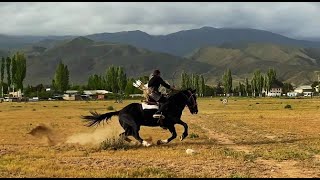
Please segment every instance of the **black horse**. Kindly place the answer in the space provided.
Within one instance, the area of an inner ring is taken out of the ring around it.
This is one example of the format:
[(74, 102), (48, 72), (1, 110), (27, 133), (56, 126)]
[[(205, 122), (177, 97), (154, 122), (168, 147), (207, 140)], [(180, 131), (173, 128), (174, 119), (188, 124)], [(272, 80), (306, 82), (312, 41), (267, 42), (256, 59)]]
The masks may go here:
[(121, 133), (119, 136), (129, 142), (131, 141), (127, 136), (133, 136), (137, 140), (144, 146), (150, 146), (151, 144), (141, 138), (139, 134), (140, 126), (161, 126), (168, 129), (171, 132), (172, 136), (166, 140), (157, 140), (157, 145), (161, 144), (168, 143), (177, 137), (176, 129), (175, 129), (174, 125), (177, 124), (184, 126), (184, 131), (180, 139), (181, 141), (188, 136), (188, 125), (181, 120), (182, 112), (187, 105), (192, 115), (193, 114), (197, 114), (198, 110), (195, 92), (197, 91), (190, 89), (180, 91), (168, 97), (168, 101), (169, 101), (167, 110), (163, 113), (166, 119), (163, 119), (163, 123), (160, 124), (159, 119), (152, 118), (152, 116), (156, 111), (158, 109), (147, 109), (143, 110), (142, 104), (138, 103), (132, 103), (126, 106), (122, 109), (120, 111), (110, 112), (101, 115), (95, 112), (90, 112), (93, 116), (82, 116), (82, 118), (89, 122), (87, 125), (89, 127), (94, 125), (98, 125), (102, 120), (108, 121), (112, 116), (117, 115), (119, 116), (119, 121), (125, 132)]

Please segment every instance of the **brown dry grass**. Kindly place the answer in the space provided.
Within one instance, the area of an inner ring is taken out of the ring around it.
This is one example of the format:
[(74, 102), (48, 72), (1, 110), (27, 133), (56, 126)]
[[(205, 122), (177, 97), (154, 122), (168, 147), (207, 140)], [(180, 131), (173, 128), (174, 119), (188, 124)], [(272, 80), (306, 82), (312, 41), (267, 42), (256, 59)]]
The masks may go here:
[[(127, 148), (114, 150), (101, 148), (100, 143), (106, 139), (116, 137), (122, 131), (117, 117), (113, 117), (110, 123), (97, 128), (84, 126), (84, 122), (80, 119), (80, 115), (87, 115), (90, 109), (101, 113), (107, 112), (107, 106), (113, 106), (117, 111), (129, 103), (139, 101), (126, 101), (122, 104), (117, 104), (112, 101), (82, 102), (40, 102), (18, 103), (0, 103), (0, 177), (320, 177), (320, 136), (319, 132), (320, 120), (319, 108), (320, 104), (320, 99), (272, 99), (230, 98), (227, 105), (223, 105), (218, 98), (207, 99), (199, 99), (199, 115), (191, 115), (188, 110), (184, 111), (183, 120), (188, 123), (190, 136), (181, 142), (177, 139), (165, 145), (146, 147), (131, 145)], [(170, 135), (169, 131), (156, 127), (142, 127), (140, 133), (143, 138), (149, 138), (154, 143), (159, 139), (167, 139)], [(193, 149), (199, 152), (193, 155), (186, 154), (186, 149)], [(179, 136), (183, 131), (183, 126), (175, 125)], [(291, 105), (293, 109), (284, 109), (287, 104)], [(38, 127), (37, 134), (34, 129)]]

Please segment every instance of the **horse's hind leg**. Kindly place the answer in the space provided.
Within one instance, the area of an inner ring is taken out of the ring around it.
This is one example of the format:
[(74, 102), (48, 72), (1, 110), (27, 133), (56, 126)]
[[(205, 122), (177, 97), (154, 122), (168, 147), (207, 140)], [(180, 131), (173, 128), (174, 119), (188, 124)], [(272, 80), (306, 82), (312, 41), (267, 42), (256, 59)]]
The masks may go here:
[[(131, 130), (127, 132), (129, 133), (138, 141), (143, 145), (148, 147), (148, 146), (152, 145), (146, 141), (145, 141), (141, 138), (139, 134), (140, 126), (137, 125), (137, 124), (131, 116), (126, 115), (122, 115), (120, 120), (121, 121), (128, 125), (130, 127), (126, 128)], [(127, 133), (126, 135), (128, 136)]]

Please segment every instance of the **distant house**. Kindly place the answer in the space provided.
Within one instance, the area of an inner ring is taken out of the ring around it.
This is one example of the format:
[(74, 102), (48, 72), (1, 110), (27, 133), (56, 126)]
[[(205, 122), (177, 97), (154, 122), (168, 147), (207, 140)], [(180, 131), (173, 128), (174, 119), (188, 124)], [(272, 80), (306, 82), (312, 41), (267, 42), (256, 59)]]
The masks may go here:
[(112, 92), (105, 90), (85, 90), (84, 89), (83, 94), (88, 95), (90, 95), (103, 94), (103, 95), (112, 93)]
[(137, 97), (144, 97), (144, 94), (130, 94), (129, 96), (132, 98)]
[(267, 95), (268, 96), (270, 97), (281, 96), (282, 91), (282, 87), (278, 86), (280, 85), (274, 84), (270, 86), (272, 87), (271, 88)]
[(97, 97), (98, 100), (104, 100), (105, 96), (104, 94), (98, 94)]
[(305, 96), (313, 96), (313, 88), (309, 85), (304, 85), (300, 86), (293, 91), (298, 93), (298, 95)]
[(18, 91), (14, 92), (9, 92), (9, 97), (20, 98), (24, 95), (23, 94), (20, 89)]
[(298, 93), (296, 92), (287, 92), (287, 96), (290, 97), (294, 97), (298, 96)]
[(67, 90), (64, 95), (63, 98), (63, 99), (68, 100), (83, 100), (96, 99), (101, 100), (105, 99), (106, 94), (108, 94), (112, 93), (112, 92), (104, 90), (84, 90), (82, 95), (80, 92), (76, 90)]
[(81, 98), (81, 96), (77, 90), (67, 90), (63, 96), (63, 99), (66, 100), (80, 100)]
[(67, 94), (76, 94), (80, 92), (76, 90), (75, 90), (68, 90), (64, 92)]

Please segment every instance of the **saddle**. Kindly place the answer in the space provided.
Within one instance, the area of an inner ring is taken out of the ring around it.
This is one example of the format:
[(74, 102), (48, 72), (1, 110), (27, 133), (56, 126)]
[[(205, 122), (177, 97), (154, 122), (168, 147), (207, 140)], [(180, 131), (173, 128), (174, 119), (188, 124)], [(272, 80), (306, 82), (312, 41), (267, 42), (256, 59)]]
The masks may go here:
[(141, 101), (142, 103), (142, 108), (145, 109), (159, 109), (159, 103), (154, 100), (149, 96), (147, 96), (146, 99)]
[[(159, 109), (159, 106), (162, 105), (158, 102), (156, 101), (159, 100), (163, 95), (160, 93), (159, 93), (152, 91), (154, 92), (151, 92), (146, 95), (146, 99), (141, 101), (142, 103), (143, 109)], [(155, 100), (156, 99), (158, 100)]]

